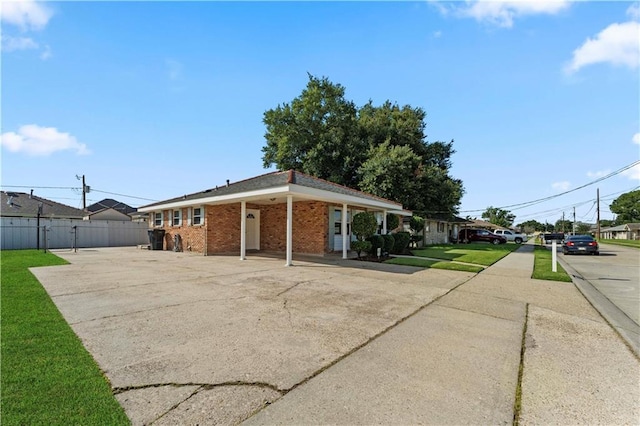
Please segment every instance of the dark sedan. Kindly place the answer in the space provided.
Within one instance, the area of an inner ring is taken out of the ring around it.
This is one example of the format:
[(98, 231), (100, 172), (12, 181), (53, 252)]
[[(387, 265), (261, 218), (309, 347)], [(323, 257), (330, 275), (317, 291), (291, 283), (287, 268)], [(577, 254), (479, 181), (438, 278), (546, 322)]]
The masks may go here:
[(564, 255), (575, 254), (586, 254), (599, 255), (599, 247), (597, 241), (593, 237), (586, 235), (575, 235), (566, 238), (562, 246), (562, 250)]

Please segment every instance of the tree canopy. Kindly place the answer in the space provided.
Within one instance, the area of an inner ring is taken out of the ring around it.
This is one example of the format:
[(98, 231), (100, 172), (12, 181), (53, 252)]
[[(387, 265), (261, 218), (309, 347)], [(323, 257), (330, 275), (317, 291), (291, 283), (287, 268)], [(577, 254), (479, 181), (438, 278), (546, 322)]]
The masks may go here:
[(515, 219), (515, 215), (510, 212), (510, 211), (495, 207), (489, 206), (482, 214), (482, 218), (496, 225), (508, 228), (512, 225)]
[(306, 89), (290, 103), (285, 103), (265, 112), (263, 120), (266, 126), (266, 145), (262, 148), (264, 168), (274, 166), (280, 170), (292, 169), (402, 203), (406, 208), (425, 213), (457, 213), (464, 190), (462, 181), (450, 177), (451, 157), (455, 152), (452, 142), (426, 142), (426, 113), (420, 107), (400, 106), (387, 100), (380, 106), (375, 106), (371, 100), (360, 108), (345, 98), (345, 87), (330, 81), (325, 77), (319, 78), (310, 74)]
[(610, 210), (617, 215), (616, 222), (619, 225), (627, 223), (631, 223), (640, 222), (640, 190), (636, 190), (634, 191), (628, 192), (621, 195), (612, 202), (610, 206)]

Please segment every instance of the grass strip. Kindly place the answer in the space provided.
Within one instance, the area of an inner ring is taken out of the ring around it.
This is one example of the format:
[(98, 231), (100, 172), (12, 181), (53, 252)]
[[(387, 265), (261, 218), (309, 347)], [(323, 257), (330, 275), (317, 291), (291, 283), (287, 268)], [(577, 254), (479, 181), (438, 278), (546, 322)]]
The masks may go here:
[(50, 253), (44, 253), (33, 250), (1, 251), (1, 324), (2, 330), (1, 353), (2, 362), (0, 371), (1, 375), (2, 401), (0, 413), (3, 425), (67, 425), (71, 424), (84, 425), (95, 424), (126, 425), (130, 423), (123, 410), (113, 395), (110, 385), (89, 353), (64, 319), (42, 286), (27, 268), (39, 266), (63, 265), (67, 262)]
[(520, 245), (513, 243), (494, 245), (487, 243), (472, 243), (470, 244), (459, 244), (453, 245), (449, 244), (443, 245), (435, 245), (411, 251), (415, 256), (463, 262), (486, 266), (490, 266), (510, 253), (518, 249)]
[(640, 240), (629, 240), (607, 239), (602, 239), (598, 242), (605, 244), (619, 245), (620, 246), (631, 247), (640, 249)]
[(558, 262), (557, 266), (557, 272), (552, 272), (552, 252), (543, 247), (536, 246), (534, 249), (534, 268), (532, 278), (536, 279), (567, 282), (573, 281)]
[(477, 273), (483, 270), (484, 268), (480, 266), (461, 264), (452, 262), (438, 261), (431, 260), (418, 257), (414, 257), (412, 258), (393, 258), (383, 262), (385, 263), (426, 268), (442, 269)]

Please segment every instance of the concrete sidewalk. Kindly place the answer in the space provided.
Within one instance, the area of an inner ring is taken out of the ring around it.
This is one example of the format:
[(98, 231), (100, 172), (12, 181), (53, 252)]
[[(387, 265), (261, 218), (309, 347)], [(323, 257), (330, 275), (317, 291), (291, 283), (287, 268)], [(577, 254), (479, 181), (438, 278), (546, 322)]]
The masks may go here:
[(527, 244), (468, 281), (452, 289), (398, 325), (289, 392), (248, 419), (244, 424), (510, 424), (516, 421), (521, 424), (637, 424), (640, 418), (640, 362), (625, 343), (571, 283), (532, 280), (533, 246)]

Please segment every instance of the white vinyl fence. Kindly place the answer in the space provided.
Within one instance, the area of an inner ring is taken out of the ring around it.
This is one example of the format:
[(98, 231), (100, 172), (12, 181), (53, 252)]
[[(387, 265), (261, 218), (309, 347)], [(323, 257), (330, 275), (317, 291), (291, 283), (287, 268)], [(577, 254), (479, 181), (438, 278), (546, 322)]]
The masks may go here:
[(37, 218), (20, 218), (2, 217), (0, 224), (1, 250), (20, 249), (36, 249), (39, 238), (40, 249), (48, 248), (53, 249), (70, 248), (133, 246), (141, 244), (148, 244), (148, 224), (143, 222), (95, 220), (51, 219), (40, 218), (40, 230), (38, 231)]

